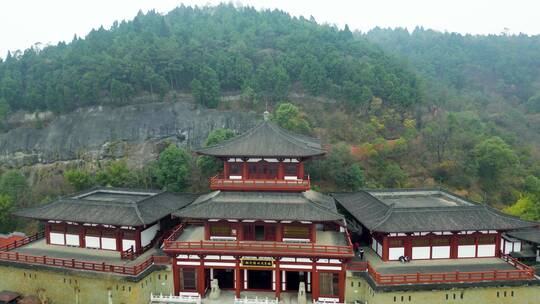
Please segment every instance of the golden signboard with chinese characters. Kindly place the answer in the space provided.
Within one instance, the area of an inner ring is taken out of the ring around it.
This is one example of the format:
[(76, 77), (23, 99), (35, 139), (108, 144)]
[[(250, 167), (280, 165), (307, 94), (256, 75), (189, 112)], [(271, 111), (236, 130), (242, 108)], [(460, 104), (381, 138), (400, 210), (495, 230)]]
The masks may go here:
[(241, 259), (241, 266), (244, 267), (262, 267), (266, 268), (275, 266), (274, 265), (274, 260), (272, 259), (264, 259), (248, 258), (245, 258)]

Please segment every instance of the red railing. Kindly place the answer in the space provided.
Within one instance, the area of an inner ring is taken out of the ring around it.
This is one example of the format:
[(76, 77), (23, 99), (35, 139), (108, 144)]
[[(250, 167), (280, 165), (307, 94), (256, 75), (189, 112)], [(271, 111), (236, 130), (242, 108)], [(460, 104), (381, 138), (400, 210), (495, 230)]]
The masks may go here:
[(187, 252), (229, 252), (233, 251), (247, 253), (259, 253), (263, 252), (269, 254), (273, 253), (286, 254), (298, 254), (303, 255), (307, 254), (316, 255), (339, 256), (353, 256), (352, 246), (340, 246), (309, 244), (277, 242), (237, 241), (199, 241), (183, 242), (166, 240), (164, 243), (164, 250)]
[(9, 251), (20, 247), (45, 237), (45, 233), (46, 232), (42, 231), (33, 235), (20, 240), (14, 241), (13, 243), (0, 247), (0, 252), (5, 251)]
[(458, 272), (426, 273), (390, 274), (382, 274), (378, 272), (367, 261), (367, 271), (377, 284), (386, 285), (411, 284), (424, 284), (441, 283), (464, 282), (494, 281), (501, 280), (529, 280), (534, 278), (534, 269), (521, 263), (513, 258), (507, 256), (502, 258), (517, 269), (509, 270), (500, 270), (469, 272)]
[(122, 251), (121, 250), (120, 256), (121, 254), (121, 259), (126, 260), (133, 260), (139, 255), (136, 255), (134, 249), (132, 245), (131, 247), (126, 250)]
[(166, 237), (165, 238), (165, 242), (170, 241), (174, 241), (181, 235), (184, 230), (185, 226), (186, 225), (182, 223), (173, 228), (169, 235)]
[(44, 256), (35, 256), (13, 252), (0, 252), (0, 260), (43, 265), (81, 270), (113, 273), (125, 275), (138, 275), (152, 265), (157, 260), (159, 264), (163, 264), (165, 262), (164, 257), (151, 256), (148, 259), (137, 265), (131, 266), (115, 265), (111, 264), (74, 260), (76, 259), (63, 259)]
[(175, 241), (181, 235), (185, 227), (184, 223), (176, 226), (164, 242), (164, 250), (188, 252), (209, 252), (236, 251), (244, 253), (249, 252), (257, 253), (262, 252), (268, 252), (296, 254), (328, 255), (331, 256), (353, 256), (353, 251), (349, 235), (346, 236), (349, 245), (345, 246), (323, 245), (318, 245), (314, 243), (292, 243), (264, 241), (208, 241), (204, 240), (198, 241)]
[(171, 263), (171, 258), (168, 256), (154, 256), (154, 264), (159, 265), (167, 265)]
[(352, 261), (354, 262), (349, 262), (347, 265), (347, 270), (364, 272), (368, 270), (368, 262), (356, 262)]
[(533, 273), (535, 272), (534, 268), (530, 266), (526, 265), (518, 260), (506, 254), (502, 254), (501, 256), (501, 260), (502, 259), (517, 269), (521, 270), (525, 270), (530, 271)]
[[(143, 247), (141, 251), (135, 251), (133, 247), (133, 246), (123, 251), (121, 251), (121, 259), (128, 260), (133, 260), (135, 259), (161, 242), (164, 238), (164, 233), (159, 236), (154, 238), (150, 243)], [(160, 234), (159, 230), (157, 234)]]
[(228, 179), (223, 177), (223, 175), (217, 175), (210, 178), (210, 188), (213, 190), (263, 190), (272, 191), (304, 191), (310, 189), (310, 179), (308, 175), (306, 179), (295, 180), (275, 179)]

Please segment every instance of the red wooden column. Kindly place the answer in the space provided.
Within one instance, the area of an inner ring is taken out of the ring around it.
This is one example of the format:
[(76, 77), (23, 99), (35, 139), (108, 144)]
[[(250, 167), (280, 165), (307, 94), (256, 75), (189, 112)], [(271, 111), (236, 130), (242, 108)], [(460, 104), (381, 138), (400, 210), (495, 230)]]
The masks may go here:
[(313, 222), (310, 226), (310, 233), (311, 241), (312, 243), (316, 243), (316, 224), (314, 223)]
[(82, 248), (86, 248), (85, 240), (86, 232), (86, 227), (81, 224), (80, 223), (79, 238), (79, 246)]
[(203, 258), (201, 258), (201, 265), (197, 267), (197, 292), (200, 294), (201, 298), (204, 297), (206, 288), (205, 273)]
[(235, 272), (234, 277), (235, 275), (235, 296), (236, 298), (240, 298), (241, 287), (242, 283), (241, 274), (239, 257), (236, 258)]
[(175, 296), (178, 296), (180, 291), (180, 270), (178, 265), (177, 264), (177, 259), (175, 255), (172, 260), (173, 280), (173, 291)]
[(282, 223), (278, 223), (277, 225), (276, 223), (276, 236), (275, 241), (280, 242), (284, 241), (283, 240), (283, 225)]
[(138, 227), (137, 226), (135, 233), (135, 251), (137, 252), (141, 252), (142, 250), (141, 232), (141, 229)]
[(281, 271), (279, 267), (279, 265), (280, 263), (278, 258), (276, 258), (275, 263), (275, 283), (276, 287), (275, 292), (275, 296), (278, 300), (280, 299), (281, 287)]
[(304, 166), (303, 162), (299, 162), (298, 164), (297, 171), (297, 175), (298, 173), (297, 178), (300, 179), (304, 179)]
[(210, 240), (210, 224), (207, 222), (205, 222), (204, 225), (204, 240)]
[(341, 303), (345, 303), (345, 287), (346, 275), (345, 266), (341, 266), (343, 267), (342, 271), (339, 272), (339, 278), (338, 283), (339, 293), (338, 291), (339, 301)]
[(280, 161), (279, 159), (278, 167), (278, 171), (277, 178), (282, 180), (282, 178), (283, 180), (285, 175), (284, 170), (284, 164), (282, 158)]
[(318, 300), (319, 296), (319, 274), (316, 267), (316, 259), (313, 259), (312, 267), (313, 267), (312, 273), (311, 284), (312, 295), (312, 299), (317, 300)]
[(496, 245), (495, 251), (495, 255), (496, 257), (500, 257), (501, 255), (501, 248), (500, 250), (501, 244), (501, 233), (499, 230), (497, 233), (495, 247)]
[(229, 169), (230, 165), (227, 160), (226, 158), (224, 161), (224, 165), (223, 174), (225, 179), (228, 179), (229, 177)]
[(457, 259), (458, 257), (458, 241), (459, 235), (456, 233), (458, 232), (454, 232), (451, 237), (450, 248), (450, 258), (453, 259)]
[(242, 178), (244, 179), (248, 179), (248, 164), (247, 159), (243, 161), (242, 166)]
[(404, 242), (404, 255), (408, 257), (412, 258), (412, 242), (413, 236), (409, 234), (405, 237)]
[(50, 223), (46, 222), (45, 225), (45, 232), (46, 244), (50, 244), (50, 234), (51, 230)]
[(382, 256), (382, 260), (384, 261), (388, 261), (389, 259), (389, 249), (388, 238), (385, 234), (385, 236), (383, 236), (382, 247), (383, 245)]
[(119, 227), (118, 229), (117, 227), (115, 235), (116, 241), (116, 245), (117, 251), (123, 251), (122, 236), (122, 232)]
[(479, 233), (481, 232), (476, 232), (471, 235), (474, 236), (475, 240), (475, 256), (473, 257), (478, 257), (478, 239), (481, 234)]
[(244, 225), (240, 220), (237, 225), (237, 240), (239, 241), (243, 241), (244, 239)]

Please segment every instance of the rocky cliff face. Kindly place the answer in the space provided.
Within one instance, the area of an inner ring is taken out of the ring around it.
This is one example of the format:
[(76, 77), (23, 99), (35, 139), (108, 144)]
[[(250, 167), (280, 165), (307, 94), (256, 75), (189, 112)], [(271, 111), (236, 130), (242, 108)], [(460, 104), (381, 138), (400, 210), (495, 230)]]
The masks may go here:
[(133, 165), (143, 165), (147, 160), (155, 158), (160, 144), (169, 141), (183, 147), (191, 148), (200, 146), (204, 141), (211, 130), (218, 128), (229, 128), (239, 132), (245, 131), (256, 124), (259, 117), (253, 112), (220, 111), (196, 108), (193, 104), (185, 102), (157, 103), (134, 105), (116, 108), (100, 107), (81, 109), (75, 112), (55, 117), (39, 128), (26, 126), (20, 126), (0, 135), (0, 166), (9, 167), (18, 167), (52, 163), (60, 161), (81, 160), (87, 161), (128, 157)]

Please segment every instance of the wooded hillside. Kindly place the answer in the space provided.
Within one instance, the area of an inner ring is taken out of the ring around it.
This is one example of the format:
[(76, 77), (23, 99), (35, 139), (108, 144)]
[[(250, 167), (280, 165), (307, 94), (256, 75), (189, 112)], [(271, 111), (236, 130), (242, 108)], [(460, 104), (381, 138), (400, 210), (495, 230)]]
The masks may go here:
[[(12, 53), (0, 63), (0, 120), (17, 111), (49, 110), (57, 114), (68, 113), (81, 107), (104, 105), (117, 107), (140, 102), (175, 101), (175, 94), (193, 94), (198, 107), (262, 112), (268, 105), (276, 122), (287, 129), (321, 137), (329, 151), (327, 158), (309, 163), (307, 170), (317, 188), (324, 191), (350, 191), (365, 187), (445, 187), (478, 201), (487, 203), (529, 219), (540, 219), (540, 42), (540, 37), (495, 35), (489, 36), (472, 36), (418, 29), (410, 33), (405, 30), (374, 29), (368, 33), (356, 33), (303, 18), (294, 18), (284, 12), (221, 5), (201, 8), (180, 7), (164, 15), (153, 12), (138, 15), (132, 20), (115, 23), (110, 29), (98, 28), (83, 38), (75, 37), (71, 42)], [(206, 191), (206, 180), (220, 168), (212, 159), (193, 159), (189, 151), (164, 146), (160, 157), (143, 168), (129, 168), (124, 159), (89, 166), (79, 165), (63, 172), (53, 186), (33, 185), (29, 191), (19, 173), (4, 170), (0, 183), (7, 186), (0, 193), (0, 214), (7, 214), (14, 208), (35, 203), (62, 193), (98, 185), (130, 187), (173, 187), (177, 191)], [(233, 136), (232, 130), (217, 130), (209, 136), (206, 144)], [(10, 222), (3, 226), (0, 216), (0, 230), (14, 229), (18, 223)], [(4, 131), (11, 127), (3, 123)]]

